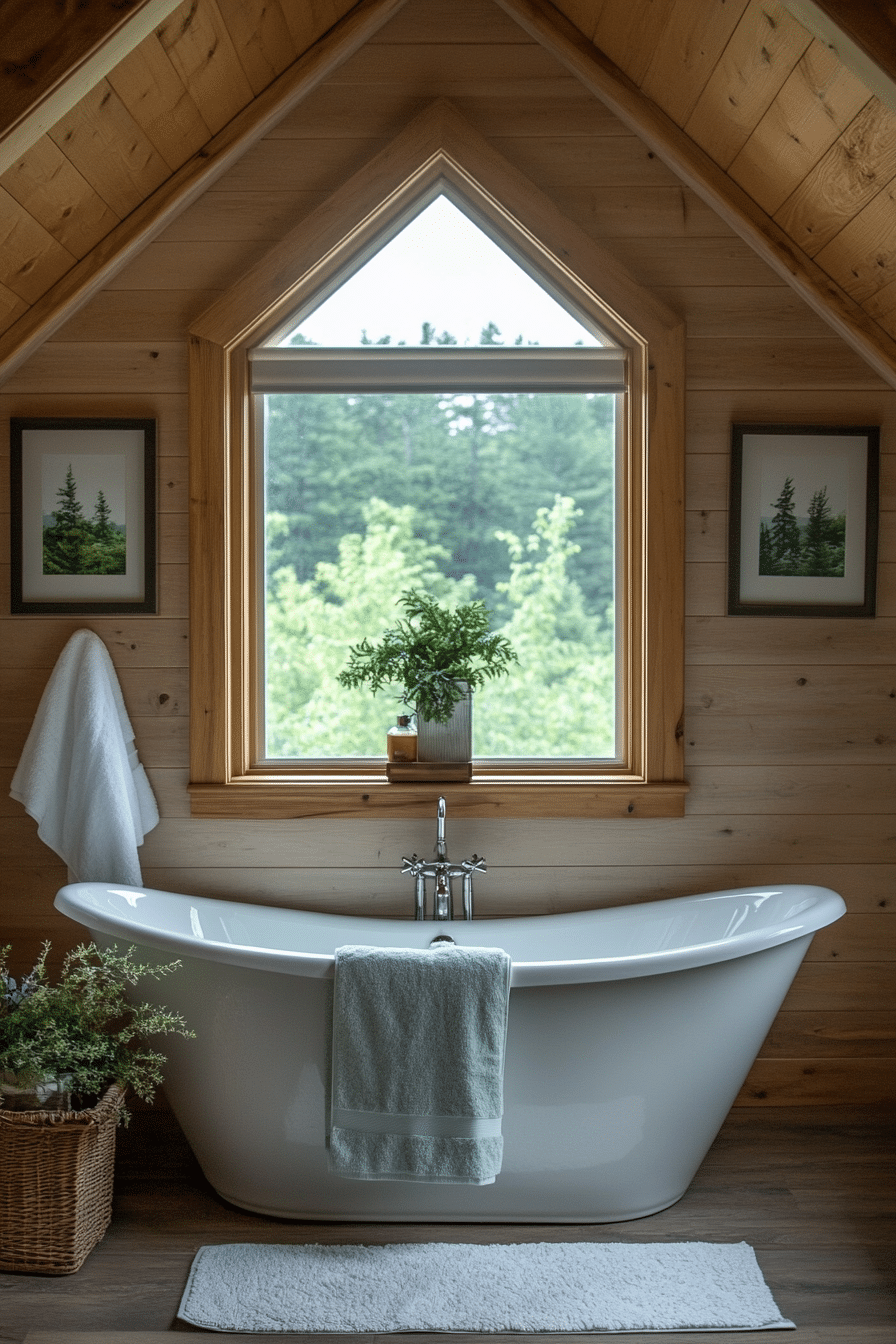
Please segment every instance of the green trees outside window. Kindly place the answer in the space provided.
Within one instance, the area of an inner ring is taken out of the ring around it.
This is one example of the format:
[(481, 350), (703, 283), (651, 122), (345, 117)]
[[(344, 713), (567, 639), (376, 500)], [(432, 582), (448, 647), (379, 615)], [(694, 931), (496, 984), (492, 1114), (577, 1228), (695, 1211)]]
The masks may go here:
[(470, 394), (277, 394), (266, 397), (266, 752), (270, 758), (384, 755), (385, 733), (399, 700), (342, 688), (337, 681), (350, 645), (377, 638), (395, 622), (399, 595), (413, 587), (449, 604), (481, 599), (495, 613), (492, 628), (509, 639), (520, 658), (508, 676), (476, 693), (473, 749), (478, 756), (612, 758), (615, 753), (614, 562), (614, 397), (610, 395), (498, 392)]

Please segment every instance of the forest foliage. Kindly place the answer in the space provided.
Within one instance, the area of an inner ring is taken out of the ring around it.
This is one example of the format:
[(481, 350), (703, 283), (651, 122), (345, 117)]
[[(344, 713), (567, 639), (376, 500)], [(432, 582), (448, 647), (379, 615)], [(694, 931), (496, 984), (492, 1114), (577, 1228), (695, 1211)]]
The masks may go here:
[(395, 621), (400, 594), (416, 588), (449, 605), (481, 599), (493, 613), (492, 630), (509, 639), (520, 659), (508, 676), (476, 693), (473, 750), (480, 756), (607, 757), (614, 752), (614, 397), (512, 392), (488, 394), (279, 394), (266, 397), (266, 606), (267, 754), (272, 757), (380, 756), (401, 695), (345, 689), (336, 682), (352, 644), (377, 639)]

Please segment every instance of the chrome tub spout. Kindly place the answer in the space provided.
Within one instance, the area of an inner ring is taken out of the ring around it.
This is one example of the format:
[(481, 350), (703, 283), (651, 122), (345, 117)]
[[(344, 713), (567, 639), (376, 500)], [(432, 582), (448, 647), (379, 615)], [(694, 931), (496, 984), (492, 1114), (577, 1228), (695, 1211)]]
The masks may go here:
[(477, 855), (458, 864), (452, 864), (447, 855), (446, 830), (446, 799), (440, 796), (437, 811), (437, 834), (434, 861), (424, 862), (414, 853), (410, 859), (402, 857), (402, 872), (415, 878), (414, 919), (426, 920), (426, 881), (431, 878), (434, 884), (432, 919), (439, 921), (454, 919), (453, 906), (452, 879), (462, 878), (462, 897), (463, 919), (473, 920), (473, 872), (486, 872), (485, 860)]
[(447, 862), (446, 831), (446, 799), (440, 796), (437, 809), (437, 831), (436, 854), (437, 862)]

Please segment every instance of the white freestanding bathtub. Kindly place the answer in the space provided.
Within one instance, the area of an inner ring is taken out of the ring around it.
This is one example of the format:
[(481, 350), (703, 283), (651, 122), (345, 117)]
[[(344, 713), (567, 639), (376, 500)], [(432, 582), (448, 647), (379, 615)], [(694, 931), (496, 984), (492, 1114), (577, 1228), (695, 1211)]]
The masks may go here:
[[(197, 1038), (165, 1037), (167, 1097), (209, 1181), (224, 1199), (252, 1211), (285, 1218), (386, 1221), (614, 1222), (655, 1213), (682, 1197), (736, 1097), (816, 930), (838, 919), (846, 908), (840, 896), (826, 888), (798, 885), (750, 888), (571, 914), (444, 923), (358, 918), (249, 905), (142, 889), (83, 882), (62, 888), (55, 906), (89, 929), (99, 943), (135, 943), (144, 961), (182, 958), (184, 968), (138, 992), (183, 1013)], [(504, 1162), (494, 1186), (354, 1181), (329, 1172), (325, 1142), (329, 1008), (335, 948), (348, 944), (426, 948), (436, 934), (447, 932), (460, 945), (503, 947), (513, 959), (505, 1080)]]

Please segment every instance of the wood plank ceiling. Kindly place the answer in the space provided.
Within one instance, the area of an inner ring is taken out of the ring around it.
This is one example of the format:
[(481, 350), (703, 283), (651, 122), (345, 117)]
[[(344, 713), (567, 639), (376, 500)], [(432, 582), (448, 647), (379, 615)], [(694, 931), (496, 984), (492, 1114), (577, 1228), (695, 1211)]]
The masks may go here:
[(652, 5), (635, 0), (559, 0), (559, 7), (622, 72), (727, 174), (826, 276), (844, 291), (888, 337), (896, 337), (896, 115), (776, 0), (674, 1)]
[[(896, 386), (896, 113), (777, 0), (556, 0), (495, 0), (581, 75), (583, 60), (622, 90), (630, 127), (669, 127), (663, 138), (724, 203), (730, 222), (744, 221), (748, 240), (769, 241), (786, 271), (804, 278), (818, 307)], [(0, 174), (0, 372), (9, 372), (228, 163), (403, 5), (402, 0), (183, 0)], [(0, 83), (14, 77), (7, 62)]]

